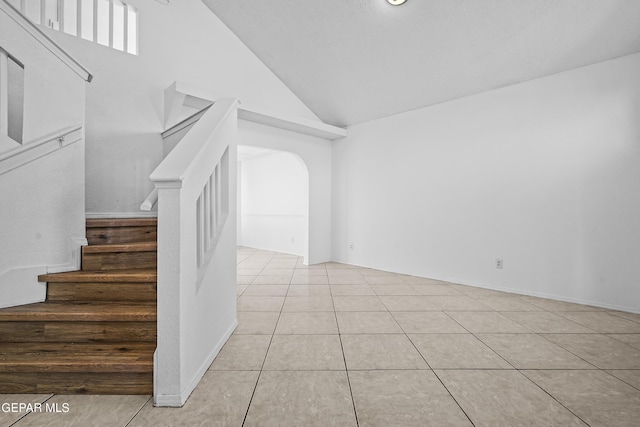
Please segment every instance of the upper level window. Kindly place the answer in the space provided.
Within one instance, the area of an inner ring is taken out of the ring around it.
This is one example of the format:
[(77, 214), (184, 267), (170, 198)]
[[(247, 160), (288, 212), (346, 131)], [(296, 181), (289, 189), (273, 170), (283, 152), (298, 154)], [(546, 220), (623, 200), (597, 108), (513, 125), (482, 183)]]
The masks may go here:
[(136, 55), (138, 54), (138, 11), (134, 7), (119, 0), (8, 0), (11, 4), (31, 20), (37, 24), (110, 47), (121, 51)]

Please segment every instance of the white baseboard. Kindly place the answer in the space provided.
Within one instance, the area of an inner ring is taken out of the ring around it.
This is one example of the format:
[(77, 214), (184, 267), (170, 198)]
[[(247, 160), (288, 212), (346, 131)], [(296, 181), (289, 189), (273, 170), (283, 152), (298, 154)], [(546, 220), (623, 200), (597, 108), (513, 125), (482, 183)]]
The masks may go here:
[(13, 269), (6, 271), (0, 275), (0, 308), (10, 307), (15, 306), (41, 302), (46, 299), (46, 284), (37, 281), (38, 275), (44, 274), (48, 271), (46, 266), (34, 266), (30, 267), (22, 267)]
[(136, 211), (134, 212), (87, 212), (85, 215), (87, 219), (98, 219), (121, 218), (155, 218), (159, 215), (157, 211)]
[(70, 260), (66, 263), (57, 265), (47, 266), (46, 269), (46, 273), (55, 273), (60, 272), (75, 271), (81, 269), (82, 253), (82, 247), (88, 245), (88, 240), (84, 237), (71, 237), (70, 240)]
[[(228, 329), (214, 347), (197, 371), (185, 389), (183, 389), (179, 395), (161, 395), (157, 394), (155, 384), (156, 379), (154, 375), (154, 406), (159, 407), (182, 407), (208, 370), (213, 361), (238, 325), (237, 317)], [(154, 372), (157, 372), (157, 360), (154, 353)]]

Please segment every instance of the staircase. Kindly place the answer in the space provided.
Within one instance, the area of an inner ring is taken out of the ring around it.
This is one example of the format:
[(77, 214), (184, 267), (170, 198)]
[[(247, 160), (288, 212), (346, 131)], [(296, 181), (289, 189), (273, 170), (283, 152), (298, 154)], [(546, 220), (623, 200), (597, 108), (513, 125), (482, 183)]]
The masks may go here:
[(133, 219), (105, 219), (87, 220), (87, 238), (90, 245), (83, 248), (81, 271), (40, 275), (39, 281), (48, 282), (46, 302), (0, 309), (0, 393), (119, 394), (153, 394), (153, 356), (156, 346), (156, 277), (157, 219), (137, 218)]

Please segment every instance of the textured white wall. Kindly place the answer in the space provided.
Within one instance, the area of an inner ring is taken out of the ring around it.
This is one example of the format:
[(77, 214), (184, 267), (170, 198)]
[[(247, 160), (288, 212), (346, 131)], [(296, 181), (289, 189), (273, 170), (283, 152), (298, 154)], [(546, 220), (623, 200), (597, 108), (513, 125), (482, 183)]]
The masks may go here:
[(308, 210), (309, 206), (308, 199), (308, 174), (303, 162), (291, 154), (282, 152), (243, 161), (241, 169), (241, 220), (239, 245), (303, 256), (307, 256)]
[(305, 164), (309, 178), (309, 188), (308, 251), (309, 257), (305, 260), (310, 264), (331, 261), (331, 142), (325, 139), (309, 136), (250, 122), (238, 120), (238, 144), (278, 150), (296, 154)]
[[(640, 312), (640, 167), (640, 53), (442, 104), (350, 127), (348, 137), (333, 144), (333, 255), (335, 260), (456, 282), (630, 310)], [(504, 270), (495, 269), (495, 258), (504, 259)], [(351, 241), (355, 250), (347, 250)]]
[[(0, 307), (45, 300), (46, 285), (37, 282), (37, 275), (45, 273), (48, 268), (73, 268), (74, 253), (78, 250), (78, 240), (84, 239), (84, 141), (80, 141), (39, 159), (33, 161), (0, 176), (0, 267)], [(9, 17), (0, 10), (0, 45), (24, 64), (24, 144), (28, 143), (41, 137), (84, 122), (84, 107), (85, 81), (53, 55), (50, 51), (25, 32)]]
[(96, 78), (87, 91), (87, 212), (94, 213), (140, 214), (139, 205), (153, 188), (147, 177), (162, 158), (162, 141), (159, 134), (163, 130), (163, 91), (177, 80), (212, 89), (255, 105), (264, 105), (270, 109), (305, 118), (316, 118), (266, 66), (259, 61), (251, 51), (236, 38), (201, 1), (179, 1), (164, 5), (154, 1), (132, 0), (128, 2), (139, 10), (139, 56), (130, 55), (51, 30), (43, 29), (93, 72)]

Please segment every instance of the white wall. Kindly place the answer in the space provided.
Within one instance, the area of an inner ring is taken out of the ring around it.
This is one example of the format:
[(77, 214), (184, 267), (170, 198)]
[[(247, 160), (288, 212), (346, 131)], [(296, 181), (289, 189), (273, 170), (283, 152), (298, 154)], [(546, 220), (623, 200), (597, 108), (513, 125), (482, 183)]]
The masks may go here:
[(250, 122), (238, 120), (238, 144), (283, 151), (295, 154), (303, 161), (308, 172), (309, 179), (308, 192), (309, 196), (308, 241), (308, 265), (331, 261), (331, 142), (327, 140)]
[[(640, 312), (640, 167), (640, 53), (622, 58), (351, 127), (348, 137), (333, 144), (333, 255), (336, 260), (395, 271), (521, 293), (545, 296)], [(504, 270), (495, 269), (495, 258), (504, 259)], [(355, 250), (346, 249), (351, 241)]]
[(147, 177), (162, 159), (162, 141), (159, 134), (163, 129), (163, 91), (177, 80), (203, 87), (208, 87), (251, 104), (258, 104), (291, 115), (316, 119), (315, 115), (236, 38), (201, 1), (173, 1), (167, 6), (155, 1), (130, 0), (128, 3), (139, 9), (139, 56), (134, 56), (51, 30), (44, 30), (69, 51), (94, 73), (95, 77), (87, 92), (87, 212), (94, 213), (140, 214), (139, 205), (153, 188)]
[[(37, 282), (37, 275), (52, 269), (60, 270), (77, 268), (79, 245), (85, 238), (84, 221), (84, 140), (75, 143), (0, 175), (0, 266), (0, 307), (22, 304), (45, 300), (46, 284)], [(49, 50), (21, 28), (0, 9), (0, 45), (24, 64), (24, 146), (42, 137), (84, 122), (84, 107), (85, 81), (63, 63)]]
[(242, 162), (240, 183), (241, 213), (241, 220), (239, 245), (274, 251), (307, 257), (308, 204), (308, 174), (303, 161), (289, 153), (277, 152), (269, 155), (248, 159)]

